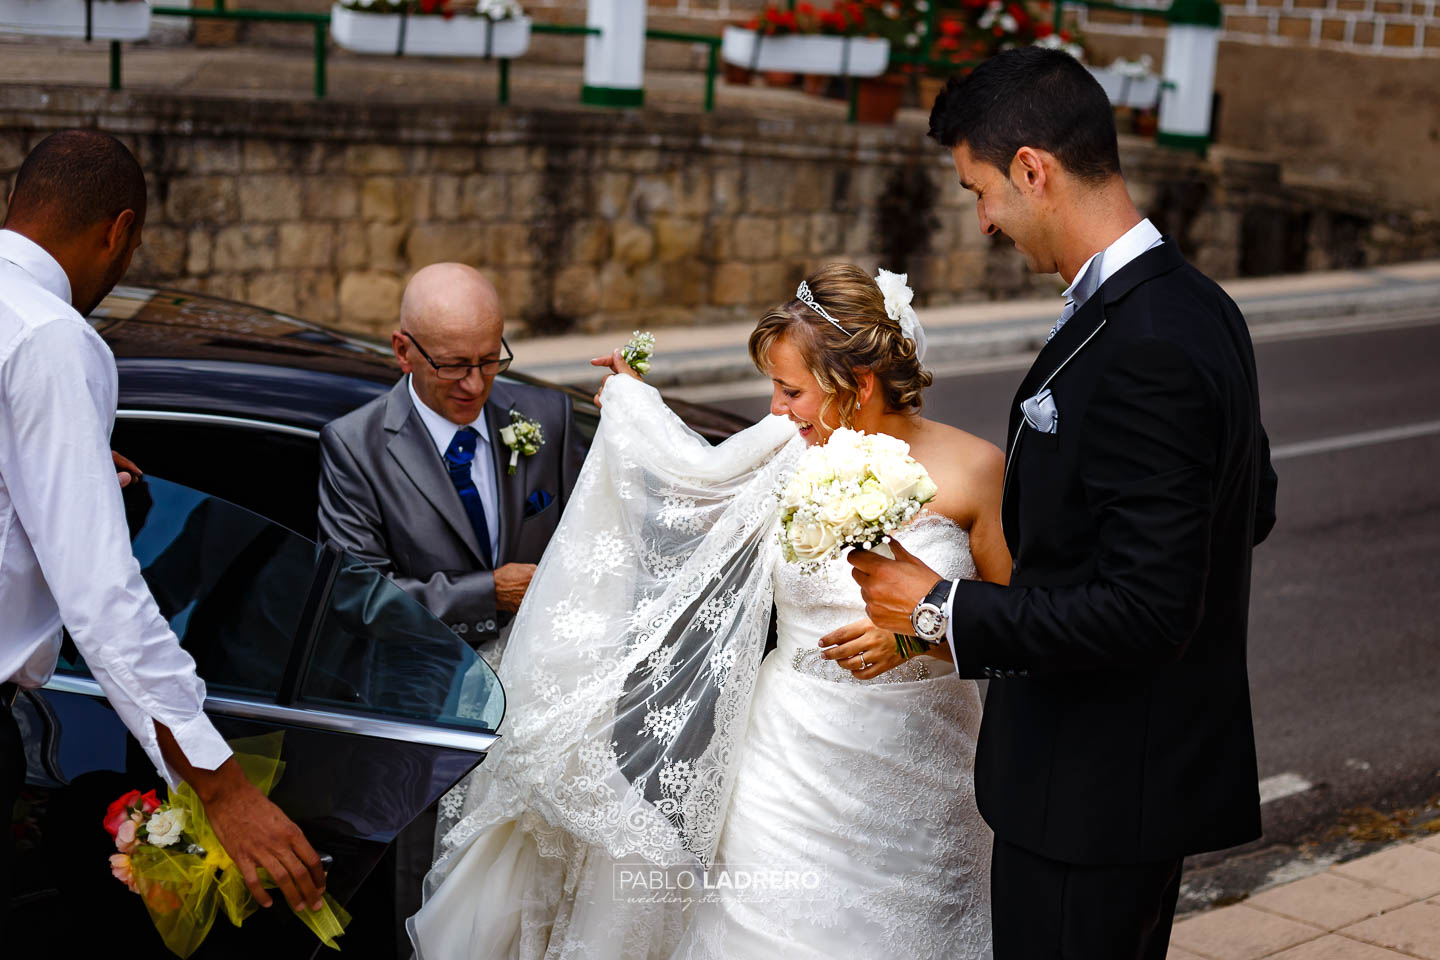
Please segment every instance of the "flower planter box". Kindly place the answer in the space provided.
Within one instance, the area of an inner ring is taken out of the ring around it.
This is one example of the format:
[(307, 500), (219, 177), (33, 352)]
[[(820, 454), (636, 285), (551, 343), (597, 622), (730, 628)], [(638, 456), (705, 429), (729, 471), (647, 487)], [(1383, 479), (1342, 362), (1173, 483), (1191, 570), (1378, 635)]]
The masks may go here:
[[(85, 0), (0, 0), (0, 32), (71, 38), (87, 38), (87, 14)], [(90, 25), (89, 38), (108, 40), (138, 40), (147, 37), (150, 31), (151, 12), (150, 5), (142, 0), (95, 0), (90, 6)]]
[(1123, 106), (1141, 108), (1154, 108), (1159, 102), (1161, 87), (1161, 77), (1153, 73), (1140, 74), (1108, 68), (1086, 67), (1100, 84), (1113, 106)]
[[(336, 45), (353, 52), (394, 55), (398, 53), (423, 56), (517, 58), (528, 52), (532, 21), (527, 17), (495, 21), (476, 16), (409, 15), (370, 13), (352, 10), (336, 4), (331, 7), (331, 33)], [(401, 20), (405, 20), (402, 38)]]
[(796, 34), (781, 36), (764, 36), (743, 28), (727, 26), (723, 33), (721, 54), (724, 61), (735, 66), (763, 72), (786, 72), (835, 76), (874, 77), (884, 74), (889, 64), (890, 43), (886, 39)]

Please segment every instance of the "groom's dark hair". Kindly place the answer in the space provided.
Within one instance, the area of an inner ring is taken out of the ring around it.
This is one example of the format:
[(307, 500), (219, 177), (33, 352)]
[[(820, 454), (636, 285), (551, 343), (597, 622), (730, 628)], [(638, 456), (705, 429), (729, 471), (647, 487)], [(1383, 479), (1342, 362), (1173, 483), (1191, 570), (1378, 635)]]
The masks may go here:
[(979, 65), (967, 76), (950, 78), (931, 110), (929, 136), (947, 149), (966, 142), (973, 157), (1008, 174), (1015, 153), (1024, 145), (1052, 153), (1067, 172), (1087, 182), (1100, 182), (1121, 172), (1112, 106), (1100, 85), (1082, 64), (1063, 51), (1030, 46), (1002, 52)]

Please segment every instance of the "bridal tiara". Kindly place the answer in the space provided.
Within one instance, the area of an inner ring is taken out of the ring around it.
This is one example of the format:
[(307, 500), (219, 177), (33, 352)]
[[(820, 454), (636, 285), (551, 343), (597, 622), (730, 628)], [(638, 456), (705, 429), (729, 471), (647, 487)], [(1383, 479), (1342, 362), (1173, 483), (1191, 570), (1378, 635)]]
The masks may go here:
[[(914, 344), (917, 362), (923, 362), (926, 351), (926, 336), (912, 305), (914, 293), (908, 285), (908, 274), (895, 274), (881, 268), (874, 279), (883, 296), (887, 314), (899, 324), (903, 336)], [(796, 298), (848, 337), (853, 336), (818, 303), (806, 281), (801, 281), (796, 292)]]
[(796, 298), (805, 304), (840, 331), (847, 336), (852, 335), (817, 302), (806, 281), (802, 281), (799, 285), (796, 292)]

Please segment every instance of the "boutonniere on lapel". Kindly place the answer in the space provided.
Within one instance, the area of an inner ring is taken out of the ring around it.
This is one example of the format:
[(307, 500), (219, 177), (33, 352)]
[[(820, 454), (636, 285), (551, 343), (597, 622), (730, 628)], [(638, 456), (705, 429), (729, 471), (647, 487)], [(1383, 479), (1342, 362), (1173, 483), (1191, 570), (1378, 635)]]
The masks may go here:
[(1058, 409), (1050, 389), (1046, 388), (1033, 397), (1023, 400), (1021, 404), (1022, 412), (1029, 426), (1039, 432), (1047, 434), (1056, 434), (1058, 429)]
[(510, 410), (511, 423), (500, 430), (501, 441), (511, 450), (507, 473), (511, 475), (516, 473), (519, 455), (531, 456), (538, 452), (544, 443), (543, 429), (540, 423), (515, 410)]

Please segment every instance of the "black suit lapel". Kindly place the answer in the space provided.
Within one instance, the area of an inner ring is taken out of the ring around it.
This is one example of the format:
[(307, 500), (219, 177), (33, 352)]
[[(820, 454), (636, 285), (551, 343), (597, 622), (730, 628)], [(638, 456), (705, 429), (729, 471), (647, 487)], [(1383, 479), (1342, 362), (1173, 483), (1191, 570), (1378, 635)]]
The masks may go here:
[(472, 526), (429, 432), (409, 398), (408, 378), (403, 378), (387, 399), (385, 428), (390, 434), (387, 451), (432, 507), (461, 538), (479, 565), (483, 565), (483, 557)]
[(1059, 373), (1099, 335), (1106, 322), (1106, 307), (1122, 298), (1139, 284), (1176, 268), (1184, 263), (1175, 244), (1166, 237), (1165, 242), (1137, 257), (1112, 276), (1085, 302), (1055, 336), (1043, 347), (1015, 393), (1010, 413), (1002, 510), (1002, 522), (1009, 538), (1015, 527), (1016, 498), (1009, 496), (1016, 455), (1025, 433), (1021, 402), (1043, 391)]

